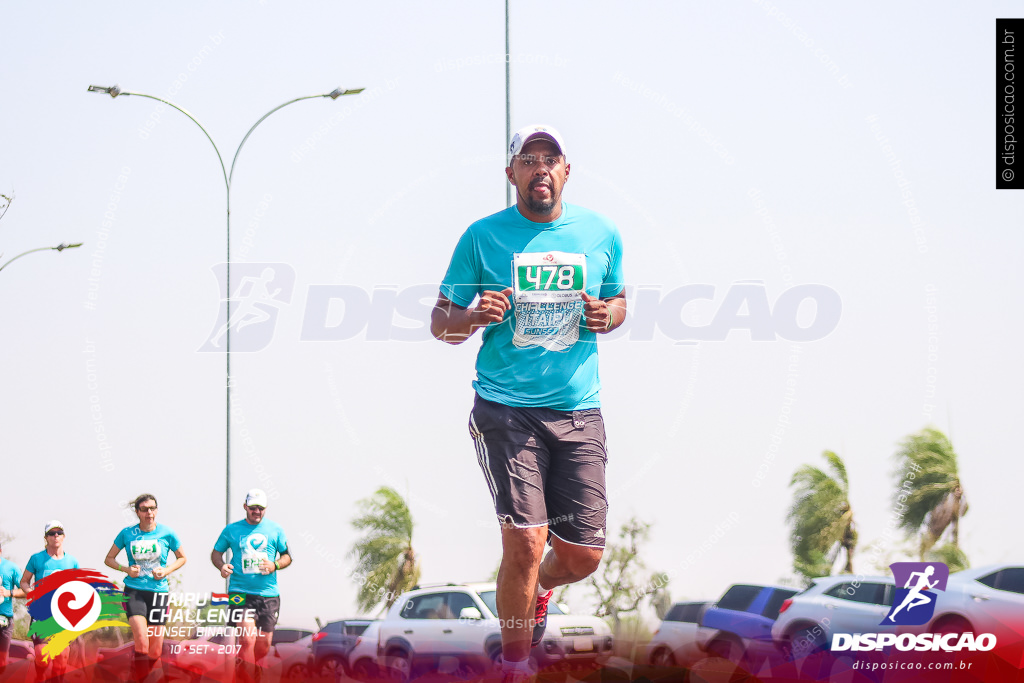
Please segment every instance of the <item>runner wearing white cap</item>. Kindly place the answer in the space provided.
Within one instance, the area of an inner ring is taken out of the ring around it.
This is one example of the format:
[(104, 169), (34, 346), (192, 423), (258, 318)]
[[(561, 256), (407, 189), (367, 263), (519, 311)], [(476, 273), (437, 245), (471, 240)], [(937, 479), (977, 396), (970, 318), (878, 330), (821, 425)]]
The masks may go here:
[[(21, 588), (26, 594), (30, 593), (35, 584), (58, 571), (80, 568), (78, 562), (73, 556), (64, 552), (63, 545), (65, 538), (64, 525), (58, 520), (54, 519), (46, 523), (44, 527), (45, 548), (30, 557), (21, 579)], [(48, 664), (41, 654), (45, 640), (36, 635), (32, 635), (35, 653), (36, 680), (43, 680)], [(70, 652), (70, 647), (51, 659), (53, 673), (56, 680), (63, 680)]]
[[(561, 201), (562, 190), (570, 175), (563, 137), (551, 126), (537, 125), (521, 129), (512, 138), (506, 177), (516, 190), (516, 205), (473, 223), (459, 239), (431, 316), (431, 331), (437, 339), (457, 345), (483, 327), (483, 341), (476, 361), (475, 402), (470, 417), (470, 430), (501, 526), (503, 555), (498, 575), (497, 606), (502, 625), (503, 664), (506, 682), (529, 677), (528, 653), (543, 637), (552, 588), (581, 580), (595, 571), (604, 552), (606, 519), (605, 467), (607, 456), (599, 396), (597, 336), (615, 329), (625, 319), (621, 238), (615, 225), (603, 215)], [(544, 557), (545, 541), (552, 547)]]
[[(240, 660), (254, 664), (268, 654), (279, 613), (280, 601), (276, 572), (291, 565), (292, 560), (284, 530), (274, 522), (266, 519), (267, 494), (259, 488), (248, 491), (244, 505), (245, 519), (229, 524), (220, 535), (211, 554), (211, 561), (228, 580), (229, 608), (234, 615), (243, 610), (254, 618), (243, 619), (238, 623), (242, 628)], [(231, 550), (231, 562), (225, 562), (224, 553)]]

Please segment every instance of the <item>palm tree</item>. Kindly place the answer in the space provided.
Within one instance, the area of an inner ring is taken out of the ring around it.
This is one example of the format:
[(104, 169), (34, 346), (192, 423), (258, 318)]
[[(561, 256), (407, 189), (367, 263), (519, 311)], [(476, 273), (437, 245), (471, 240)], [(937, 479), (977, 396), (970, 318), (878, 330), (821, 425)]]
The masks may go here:
[[(896, 475), (897, 489), (894, 495), (894, 508), (905, 511), (900, 526), (911, 535), (920, 534), (919, 556), (922, 561), (931, 548), (939, 541), (948, 528), (951, 532), (951, 551), (959, 551), (959, 520), (968, 510), (968, 503), (959, 477), (957, 456), (948, 438), (939, 430), (929, 427), (905, 438), (895, 456), (897, 463)], [(915, 472), (915, 478), (909, 479), (908, 472)]]
[(408, 590), (419, 581), (420, 569), (412, 544), (413, 521), (407, 505), (402, 497), (394, 490), (388, 487), (381, 487), (371, 497), (358, 501), (361, 515), (352, 521), (352, 525), (358, 532), (364, 532), (362, 537), (354, 543), (350, 553), (356, 557), (356, 569), (353, 575), (359, 584), (356, 603), (361, 611), (368, 612), (383, 601), (385, 610), (391, 607), (402, 592)]
[(790, 486), (796, 488), (793, 502), (786, 519), (791, 526), (791, 548), (794, 555), (794, 570), (808, 578), (830, 575), (841, 550), (846, 552), (843, 573), (853, 573), (852, 557), (857, 541), (857, 534), (849, 501), (849, 489), (846, 469), (840, 457), (832, 451), (824, 451), (823, 455), (829, 466), (829, 472), (810, 465), (801, 466), (793, 476)]

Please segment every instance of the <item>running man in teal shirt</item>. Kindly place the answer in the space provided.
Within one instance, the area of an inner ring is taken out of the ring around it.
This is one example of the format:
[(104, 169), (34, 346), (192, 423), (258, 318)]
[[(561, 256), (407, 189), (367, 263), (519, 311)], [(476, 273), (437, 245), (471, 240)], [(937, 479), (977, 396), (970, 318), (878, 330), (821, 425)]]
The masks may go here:
[(13, 598), (25, 598), (26, 594), (20, 587), (22, 572), (15, 564), (2, 557), (2, 547), (0, 547), (0, 677), (4, 672), (7, 666), (13, 628)]
[[(292, 562), (284, 530), (277, 523), (265, 519), (267, 500), (266, 493), (258, 488), (248, 491), (243, 507), (247, 517), (225, 527), (216, 542), (210, 559), (224, 578), (229, 579), (230, 608), (232, 616), (242, 613), (244, 607), (246, 618), (241, 618), (240, 659), (254, 664), (266, 656), (272, 644), (273, 633), (279, 616), (280, 600), (276, 572), (289, 566)], [(232, 553), (230, 562), (225, 561), (224, 554), (228, 549)]]
[[(504, 682), (519, 683), (531, 674), (527, 662), (531, 646), (540, 643), (546, 626), (547, 606), (554, 588), (581, 580), (598, 569), (605, 543), (607, 500), (605, 485), (606, 442), (600, 409), (597, 336), (621, 326), (626, 314), (622, 264), (622, 239), (616, 226), (604, 215), (562, 202), (562, 190), (570, 175), (563, 138), (552, 126), (526, 126), (513, 136), (506, 176), (516, 190), (516, 205), (473, 223), (458, 241), (431, 317), (431, 333), (441, 341), (458, 345), (483, 328), (483, 340), (476, 362), (475, 401), (470, 416), (470, 431), (501, 527), (503, 554), (498, 576), (497, 605), (502, 624)], [(552, 547), (544, 557), (545, 541)]]

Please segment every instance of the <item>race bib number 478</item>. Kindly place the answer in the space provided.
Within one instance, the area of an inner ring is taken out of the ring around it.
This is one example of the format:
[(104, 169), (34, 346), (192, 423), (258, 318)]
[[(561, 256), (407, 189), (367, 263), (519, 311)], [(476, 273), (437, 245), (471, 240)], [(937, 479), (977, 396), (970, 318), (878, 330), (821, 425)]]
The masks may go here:
[(581, 293), (586, 287), (586, 261), (584, 255), (559, 252), (536, 252), (513, 255), (513, 294), (516, 316), (516, 327), (512, 342), (519, 347), (539, 346), (552, 351), (564, 351), (572, 347), (578, 339), (582, 307)]
[(515, 254), (513, 260), (514, 278), (513, 287), (516, 301), (535, 301), (578, 300), (580, 292), (584, 290), (586, 283), (586, 264), (584, 255), (559, 252), (532, 253)]

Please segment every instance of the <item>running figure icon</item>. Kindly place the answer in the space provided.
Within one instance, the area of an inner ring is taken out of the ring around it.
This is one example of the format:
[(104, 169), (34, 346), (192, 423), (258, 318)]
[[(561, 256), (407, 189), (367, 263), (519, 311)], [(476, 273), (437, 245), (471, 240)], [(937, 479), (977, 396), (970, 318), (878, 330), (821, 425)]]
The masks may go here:
[[(923, 572), (912, 572), (903, 588), (910, 589), (903, 601), (889, 616), (890, 621), (895, 622), (895, 617), (905, 606), (908, 612), (914, 607), (928, 604), (932, 602), (932, 598), (926, 595), (921, 594), (921, 591), (928, 590), (933, 588), (941, 582), (937, 579), (933, 582), (929, 582), (929, 578), (934, 574), (934, 566), (928, 565)], [(915, 580), (917, 576), (916, 585), (911, 585)]]
[[(270, 267), (265, 267), (258, 278), (250, 276), (244, 277), (230, 300), (238, 302), (238, 307), (232, 314), (227, 323), (222, 326), (210, 341), (213, 347), (220, 348), (220, 341), (232, 326), (236, 332), (250, 325), (264, 322), (270, 319), (270, 313), (256, 304), (264, 304), (277, 308), (283, 303), (276, 298), (283, 291), (280, 287), (270, 292), (268, 286), (275, 278), (275, 270)], [(243, 294), (248, 286), (248, 294)]]

